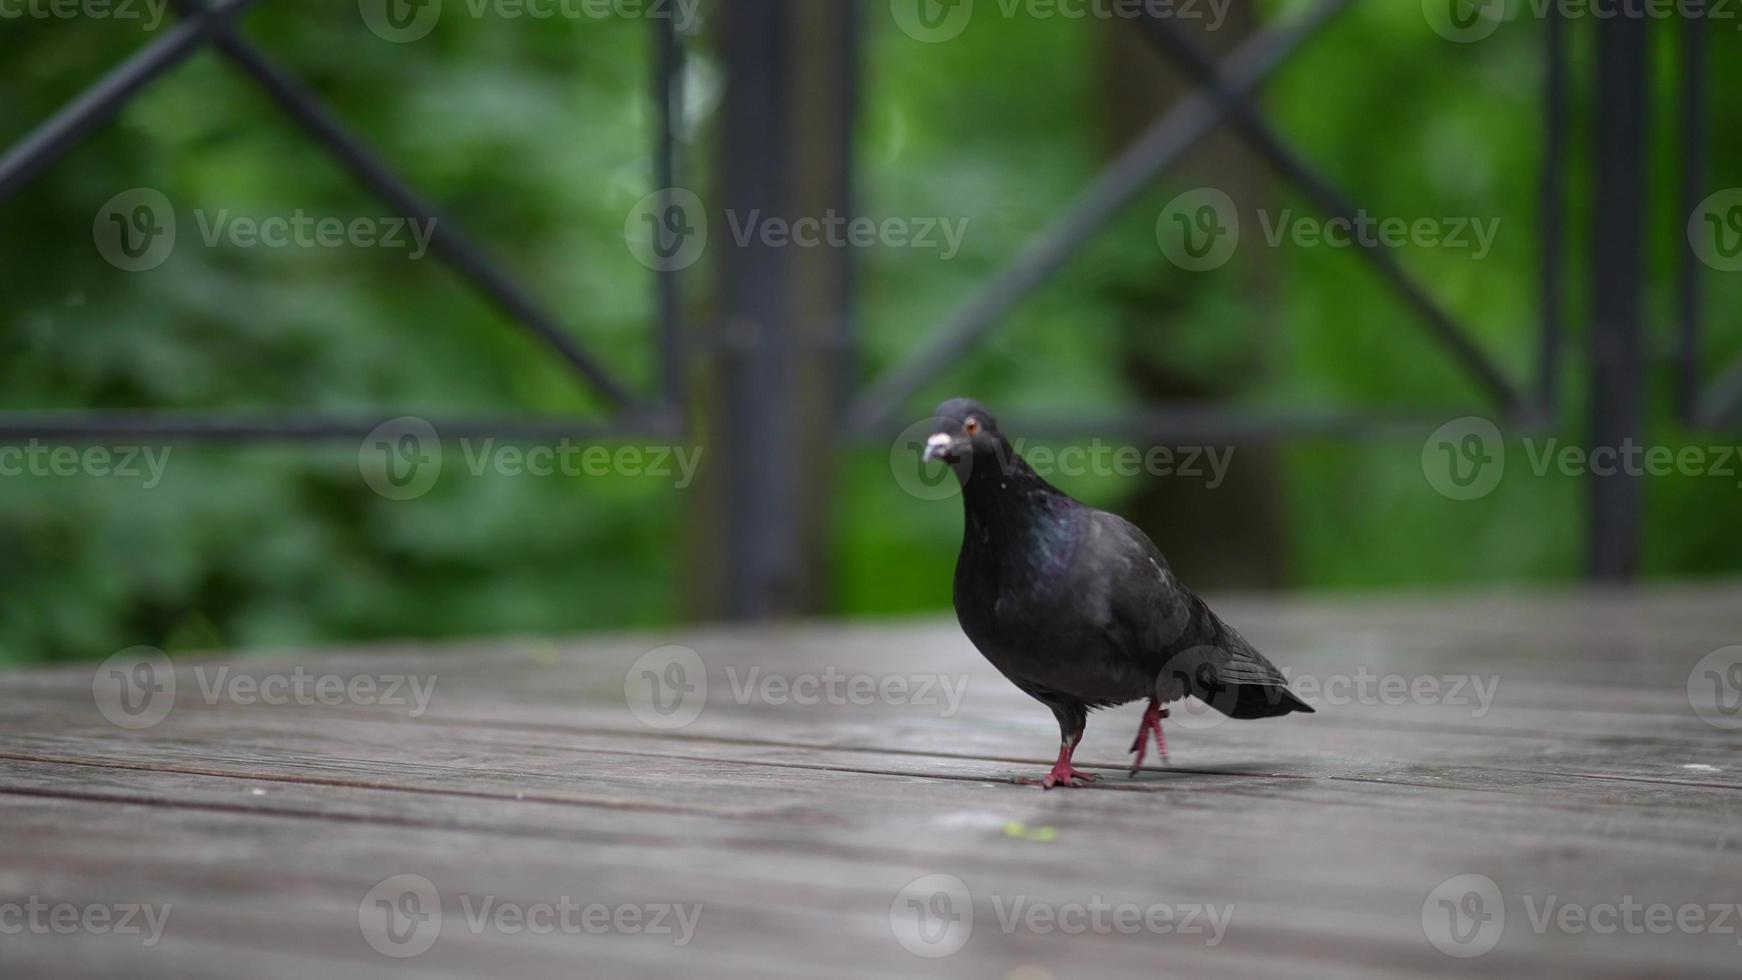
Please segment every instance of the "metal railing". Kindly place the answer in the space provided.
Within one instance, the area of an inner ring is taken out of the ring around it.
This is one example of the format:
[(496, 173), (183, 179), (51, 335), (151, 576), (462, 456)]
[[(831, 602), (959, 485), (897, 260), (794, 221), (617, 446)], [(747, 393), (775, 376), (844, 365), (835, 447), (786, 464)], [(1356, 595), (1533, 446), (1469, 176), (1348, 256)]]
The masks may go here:
[[(855, 421), (861, 432), (878, 431), (892, 423), (904, 400), (971, 348), (1024, 296), (1052, 275), (1086, 242), (1220, 123), (1227, 123), (1269, 167), (1293, 184), (1326, 216), (1354, 220), (1358, 209), (1287, 144), (1252, 103), (1258, 88), (1297, 51), (1350, 7), (1352, 0), (1323, 0), (1298, 18), (1263, 29), (1218, 65), (1172, 22), (1148, 10), (1134, 22), (1155, 50), (1195, 82), (1197, 89), (1161, 116), (1097, 177), (1074, 204), (952, 317), (929, 345), (870, 386), (856, 402)], [(1490, 399), (1493, 409), (1519, 422), (1541, 423), (1551, 388), (1526, 397), (1448, 312), (1404, 271), (1392, 253), (1377, 242), (1358, 239), (1359, 253), (1411, 308), (1433, 338)], [(1193, 439), (1228, 433), (1292, 435), (1304, 431), (1354, 435), (1420, 421), (1354, 414), (1293, 419), (1273, 413), (1243, 417), (1160, 406), (1139, 412), (1144, 430), (1157, 438)], [(1546, 318), (1542, 348), (1545, 360), (1558, 357), (1558, 322)], [(1559, 173), (1552, 165), (1545, 181), (1559, 200)], [(1556, 374), (1553, 363), (1539, 371), (1539, 384)], [(1560, 45), (1558, 32), (1551, 34), (1551, 49)], [(1545, 279), (1545, 292), (1559, 288)], [(1551, 114), (1565, 109), (1558, 103), (1550, 107)]]
[[(0, 203), (9, 198), (169, 70), (199, 50), (212, 47), (254, 81), (286, 115), (356, 181), (408, 220), (424, 221), (431, 229), (430, 248), (507, 316), (531, 334), (607, 404), (613, 415), (605, 420), (515, 416), (431, 420), (443, 434), (533, 438), (680, 435), (685, 426), (681, 311), (677, 270), (655, 272), (659, 354), (658, 390), (649, 396), (638, 395), (575, 339), (562, 323), (455, 222), (401, 178), (306, 87), (237, 33), (233, 21), (254, 6), (257, 0), (217, 0), (206, 6), (192, 0), (176, 0), (174, 7), (183, 18), (108, 73), (0, 157)], [(145, 436), (170, 440), (262, 440), (305, 441), (363, 438), (386, 417), (348, 418), (291, 413), (246, 417), (129, 411), (107, 412), (0, 412), (0, 439), (45, 438), (84, 440)], [(682, 45), (670, 18), (649, 18), (654, 31), (652, 92), (656, 105), (655, 187), (670, 191), (676, 164), (674, 121), (680, 112)]]
[[(454, 222), (404, 182), (302, 85), (238, 35), (233, 23), (255, 0), (216, 0), (207, 7), (180, 0), (183, 17), (0, 157), (0, 201), (10, 196), (162, 74), (202, 47), (213, 47), (255, 81), (293, 121), (365, 187), (408, 217), (434, 220), (433, 247), (446, 262), (565, 363), (614, 412), (609, 419), (502, 418), (434, 420), (441, 433), (530, 437), (678, 434), (687, 431), (686, 362), (678, 271), (655, 272), (659, 389), (649, 397), (632, 392)], [(914, 393), (941, 375), (1203, 137), (1225, 123), (1268, 165), (1328, 217), (1353, 220), (1359, 209), (1280, 135), (1254, 102), (1265, 81), (1351, 5), (1351, 0), (1324, 0), (1300, 15), (1262, 29), (1218, 64), (1172, 22), (1148, 13), (1135, 23), (1154, 50), (1195, 83), (1195, 90), (1165, 111), (1098, 175), (1069, 207), (960, 307), (917, 352), (849, 397), (851, 430), (862, 439), (887, 435)], [(1646, 25), (1637, 17), (1597, 23), (1595, 202), (1610, 232), (1594, 235), (1591, 254), (1592, 445), (1615, 445), (1642, 432), (1644, 367), (1641, 361)], [(1357, 252), (1407, 305), (1427, 334), (1486, 398), (1487, 409), (1516, 427), (1537, 428), (1556, 424), (1565, 341), (1564, 296), (1569, 93), (1568, 24), (1552, 3), (1544, 22), (1544, 149), (1540, 183), (1539, 331), (1534, 376), (1526, 381), (1509, 376), (1458, 321), (1379, 243), (1360, 240)], [(1251, 410), (1162, 404), (1109, 418), (1027, 419), (1024, 428), (1038, 435), (1118, 431), (1160, 440), (1261, 440), (1310, 435), (1358, 438), (1420, 431), (1433, 406), (1414, 416), (1352, 412)], [(0, 413), (0, 438), (45, 437), (84, 439), (148, 435), (167, 439), (300, 440), (362, 437), (377, 420), (290, 415), (243, 418), (122, 413)], [(1684, 422), (1697, 426), (1725, 426), (1742, 413), (1742, 362), (1728, 366), (1708, 388), (1701, 379), (1700, 263), (1689, 250), (1679, 268), (1678, 402)], [(1592, 478), (1591, 573), (1621, 579), (1637, 569), (1640, 528), (1639, 481), (1624, 475)], [(1704, 183), (1706, 41), (1703, 17), (1683, 23), (1681, 205), (1691, 214)], [(651, 76), (658, 121), (653, 185), (670, 193), (678, 172), (674, 121), (680, 111), (683, 46), (670, 18), (650, 18), (655, 35)], [(736, 0), (752, 7), (780, 0)]]

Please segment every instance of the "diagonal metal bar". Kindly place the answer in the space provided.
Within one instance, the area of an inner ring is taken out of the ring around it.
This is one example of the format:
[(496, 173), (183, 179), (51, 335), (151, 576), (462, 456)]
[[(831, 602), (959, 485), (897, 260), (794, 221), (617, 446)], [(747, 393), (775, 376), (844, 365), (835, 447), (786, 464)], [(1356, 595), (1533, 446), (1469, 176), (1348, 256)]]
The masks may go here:
[[(353, 177), (406, 217), (431, 223), (431, 247), (504, 311), (550, 346), (618, 410), (632, 406), (635, 398), (569, 336), (552, 315), (524, 292), (453, 222), (415, 192), (364, 145), (300, 83), (273, 65), (226, 23), (216, 23), (211, 30), (212, 43), (246, 73), (253, 77), (291, 118), (320, 143)], [(191, 12), (199, 9), (195, 0), (178, 0), (178, 5)]]
[[(1279, 173), (1296, 184), (1323, 212), (1353, 223), (1359, 216), (1343, 194), (1322, 178), (1285, 143), (1253, 107), (1244, 91), (1171, 22), (1146, 12), (1135, 21), (1158, 51), (1185, 69), (1211, 97), (1245, 141)], [(1355, 238), (1363, 254), (1386, 281), (1420, 316), (1430, 332), (1503, 410), (1510, 414), (1527, 412), (1528, 404), (1462, 328), (1408, 276), (1393, 254), (1380, 244)]]
[[(952, 317), (924, 349), (873, 383), (858, 399), (853, 416), (853, 430), (860, 435), (874, 434), (890, 423), (905, 398), (947, 369), (1022, 299), (1067, 262), (1076, 250), (1199, 140), (1214, 129), (1224, 110), (1200, 90), (1179, 101), (1104, 169), (1082, 195)], [(1228, 59), (1224, 80), (1229, 92), (1243, 94), (1256, 90), (1295, 50), (1350, 4), (1350, 0), (1325, 0), (1297, 19), (1268, 29), (1242, 44)]]
[(257, 0), (229, 0), (201, 10), (158, 34), (148, 45), (133, 54), (0, 156), (0, 202), (11, 197), (36, 174), (55, 161), (97, 127), (113, 116), (129, 99), (194, 52), (219, 28), (254, 5)]

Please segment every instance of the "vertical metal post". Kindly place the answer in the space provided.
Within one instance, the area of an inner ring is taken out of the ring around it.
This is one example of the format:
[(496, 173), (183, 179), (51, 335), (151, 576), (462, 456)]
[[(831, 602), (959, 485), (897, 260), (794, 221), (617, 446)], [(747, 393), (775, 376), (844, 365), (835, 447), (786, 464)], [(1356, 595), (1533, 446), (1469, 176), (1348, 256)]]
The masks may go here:
[(1545, 134), (1543, 168), (1541, 173), (1539, 226), (1541, 239), (1540, 296), (1541, 333), (1534, 410), (1541, 419), (1555, 418), (1559, 410), (1559, 372), (1564, 341), (1563, 296), (1565, 227), (1566, 223), (1565, 188), (1568, 97), (1567, 26), (1558, 6), (1551, 3), (1545, 15), (1545, 85), (1544, 92)]
[[(789, 219), (785, 193), (790, 176), (789, 91), (792, 46), (785, 0), (731, 0), (722, 8), (724, 60), (727, 73), (720, 129), (720, 206), (713, 216), (720, 277), (716, 336), (721, 400), (709, 421), (715, 431), (713, 464), (722, 484), (721, 551), (713, 556), (721, 579), (720, 613), (729, 618), (753, 618), (777, 614), (796, 575), (797, 529), (791, 518), (801, 459), (794, 443), (787, 395), (792, 290), (786, 248), (774, 244), (749, 222)], [(740, 241), (740, 228), (751, 233)]]
[[(853, 294), (857, 247), (831, 231), (832, 243), (792, 250), (795, 359), (791, 409), (801, 418), (793, 445), (807, 462), (803, 475), (805, 486), (798, 508), (788, 518), (801, 526), (800, 559), (803, 574), (793, 599), (800, 610), (814, 612), (827, 610), (833, 601), (831, 547), (834, 488), (850, 407)], [(789, 200), (796, 216), (843, 220), (853, 217), (854, 134), (857, 103), (858, 0), (787, 0), (795, 36), (804, 39), (794, 57), (793, 111), (794, 173)]]
[[(670, 190), (675, 186), (677, 167), (677, 127), (681, 124), (683, 109), (683, 54), (674, 19), (670, 16), (650, 17), (653, 28), (653, 82), (656, 105), (655, 186), (664, 193), (659, 213), (667, 213), (672, 205)], [(655, 305), (658, 326), (660, 408), (675, 415), (678, 422), (686, 421), (684, 342), (679, 273), (673, 268), (655, 272)]]
[[(709, 455), (692, 564), (696, 574), (693, 611), (706, 618), (749, 619), (819, 612), (827, 608), (830, 486), (845, 428), (840, 361), (851, 285), (852, 245), (837, 229), (852, 217), (850, 183), (856, 60), (856, 4), (835, 0), (724, 0), (718, 8), (725, 82), (718, 135), (719, 169), (710, 248), (718, 272), (711, 381), (705, 418)], [(821, 239), (803, 229), (821, 227)]]
[[(849, 215), (857, 213), (856, 129), (861, 93), (861, 53), (864, 36), (860, 0), (838, 0), (838, 36), (829, 53), (837, 60), (834, 68), (835, 82), (826, 110), (831, 116), (827, 132), (835, 168), (830, 180), (834, 196)], [(858, 265), (850, 253), (837, 265), (839, 278), (833, 299), (839, 315), (834, 334), (835, 397), (832, 410), (835, 417), (849, 419), (854, 393), (858, 386), (858, 330), (857, 309)]]
[[(1682, 144), (1678, 216), (1689, 217), (1700, 204), (1705, 181), (1706, 123), (1706, 57), (1704, 16), (1686, 16), (1681, 24), (1682, 68), (1680, 135)], [(1700, 261), (1690, 244), (1677, 237), (1680, 262), (1677, 297), (1680, 328), (1677, 404), (1680, 417), (1689, 427), (1705, 424), (1701, 402), (1702, 379), (1700, 370), (1702, 337)]]
[(1596, 21), (1597, 45), (1594, 138), (1595, 186), (1592, 255), (1591, 397), (1592, 401), (1589, 574), (1598, 581), (1632, 580), (1639, 570), (1642, 526), (1642, 485), (1637, 475), (1626, 473), (1618, 464), (1624, 444), (1638, 445), (1643, 427), (1642, 302), (1645, 199), (1645, 126), (1648, 35), (1646, 19), (1639, 16), (1618, 16)]

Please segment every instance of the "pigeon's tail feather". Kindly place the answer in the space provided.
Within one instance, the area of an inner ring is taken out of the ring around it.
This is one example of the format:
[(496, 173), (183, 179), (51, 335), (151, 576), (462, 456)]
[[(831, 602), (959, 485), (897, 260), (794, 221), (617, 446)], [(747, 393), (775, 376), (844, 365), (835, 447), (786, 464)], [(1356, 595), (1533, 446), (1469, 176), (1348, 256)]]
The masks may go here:
[(1231, 717), (1238, 719), (1253, 719), (1275, 717), (1297, 712), (1314, 713), (1314, 709), (1300, 699), (1285, 687), (1251, 684), (1232, 684), (1233, 699), (1229, 699), (1225, 694), (1210, 701), (1212, 705), (1221, 709)]

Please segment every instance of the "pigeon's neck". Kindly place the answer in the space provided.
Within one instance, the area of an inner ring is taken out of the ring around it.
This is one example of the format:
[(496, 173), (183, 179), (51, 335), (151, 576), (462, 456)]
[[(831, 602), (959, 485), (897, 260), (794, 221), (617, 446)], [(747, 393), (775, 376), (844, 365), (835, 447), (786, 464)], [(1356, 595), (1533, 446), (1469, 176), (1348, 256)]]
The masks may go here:
[(1029, 523), (1036, 518), (1049, 516), (1065, 498), (1034, 471), (1020, 455), (1008, 451), (999, 455), (975, 459), (963, 487), (964, 505), (970, 527), (977, 525), (1011, 528)]
[(1024, 590), (1040, 580), (1054, 579), (1074, 548), (1070, 530), (1075, 503), (1070, 498), (1048, 484), (1019, 457), (1011, 453), (1002, 467), (976, 464), (963, 492), (965, 515), (963, 544), (958, 563), (957, 580), (978, 583), (978, 588)]

